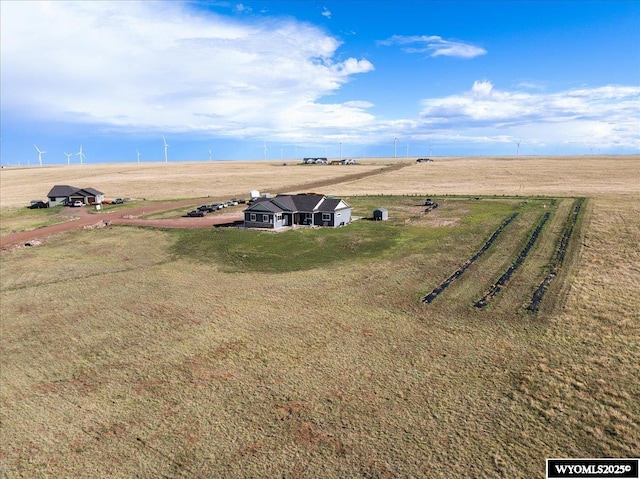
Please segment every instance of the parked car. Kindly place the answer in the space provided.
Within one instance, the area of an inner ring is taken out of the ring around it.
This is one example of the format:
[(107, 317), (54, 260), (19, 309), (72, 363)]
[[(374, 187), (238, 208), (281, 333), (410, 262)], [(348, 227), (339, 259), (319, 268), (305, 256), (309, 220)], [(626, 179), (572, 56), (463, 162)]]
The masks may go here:
[(37, 209), (44, 208), (48, 208), (49, 206), (48, 202), (40, 201), (32, 201), (29, 207), (31, 209)]
[(84, 204), (83, 202), (79, 200), (76, 200), (72, 202), (71, 201), (70, 206), (75, 207), (80, 207), (84, 206)]
[(194, 211), (189, 211), (186, 216), (191, 217), (202, 217), (206, 215), (206, 212), (202, 210), (192, 210)]
[(112, 202), (112, 204), (123, 204), (125, 202), (123, 198), (115, 198)]

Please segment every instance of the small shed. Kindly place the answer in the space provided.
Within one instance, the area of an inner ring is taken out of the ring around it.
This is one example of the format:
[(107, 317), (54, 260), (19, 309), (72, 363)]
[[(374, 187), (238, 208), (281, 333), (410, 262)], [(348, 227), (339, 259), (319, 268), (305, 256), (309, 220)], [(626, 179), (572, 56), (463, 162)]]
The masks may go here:
[(386, 209), (382, 207), (375, 209), (373, 212), (373, 219), (376, 220), (388, 220), (388, 213), (387, 209)]

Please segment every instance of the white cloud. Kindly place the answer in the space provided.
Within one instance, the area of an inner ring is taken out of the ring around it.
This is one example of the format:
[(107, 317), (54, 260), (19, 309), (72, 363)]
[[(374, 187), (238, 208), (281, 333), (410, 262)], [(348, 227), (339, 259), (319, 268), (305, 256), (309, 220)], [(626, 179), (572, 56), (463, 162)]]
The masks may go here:
[(475, 81), (471, 90), (472, 94), (476, 97), (489, 98), (493, 89), (493, 84), (486, 80), (481, 81)]
[[(549, 94), (522, 82), (518, 90), (502, 90), (488, 80), (475, 81), (467, 92), (421, 101), (416, 117), (385, 119), (375, 117), (373, 98), (347, 98), (340, 102), (330, 99), (355, 75), (374, 71), (374, 65), (364, 58), (337, 59), (340, 42), (311, 24), (268, 17), (239, 21), (206, 12), (191, 10), (188, 2), (13, 2), (2, 3), (0, 50), (1, 106), (5, 125), (14, 119), (56, 122), (102, 127), (123, 132), (199, 133), (230, 138), (268, 137), (274, 141), (321, 143), (327, 138), (347, 138), (354, 143), (369, 144), (392, 141), (394, 136), (419, 141), (491, 145), (523, 140), (523, 144), (594, 144), (640, 150), (640, 87), (619, 86), (583, 87)], [(486, 53), (481, 47), (434, 37), (395, 37), (385, 43), (410, 47), (409, 51), (424, 51), (432, 56), (451, 55), (467, 58)]]
[(440, 98), (422, 100), (421, 127), (433, 132), (457, 131), (468, 137), (482, 138), (488, 135), (498, 142), (512, 141), (516, 138), (525, 138), (538, 144), (598, 144), (602, 146), (640, 148), (640, 87), (617, 86), (613, 85), (596, 88), (581, 88), (552, 93), (530, 93), (498, 90), (487, 80), (474, 82), (471, 90), (466, 93)]
[(248, 7), (241, 3), (237, 4), (236, 4), (235, 8), (236, 12), (240, 13), (244, 13), (245, 12), (250, 13), (252, 12), (252, 8), (250, 7)]
[(322, 13), (321, 11), (321, 15), (329, 19), (330, 19), (332, 15), (330, 10), (329, 10), (325, 7), (324, 6)]
[(404, 46), (403, 50), (408, 53), (427, 53), (430, 57), (447, 56), (469, 59), (488, 53), (485, 49), (468, 43), (454, 40), (446, 40), (438, 36), (407, 36), (395, 35), (384, 41), (378, 43), (390, 46), (395, 45)]
[[(365, 59), (348, 58), (339, 62), (333, 58), (340, 44), (335, 38), (306, 23), (274, 19), (251, 23), (236, 21), (207, 12), (195, 12), (186, 4), (175, 2), (54, 2), (3, 2), (1, 43), (2, 109), (26, 117), (59, 121), (102, 124), (125, 130), (198, 131), (229, 131), (231, 135), (242, 135), (249, 131), (285, 129), (295, 119), (313, 127), (334, 122), (338, 125), (361, 124), (371, 121), (372, 117), (360, 104), (319, 104), (319, 99), (334, 93), (355, 74), (373, 71), (373, 65)], [(246, 6), (237, 3), (236, 10), (247, 10)]]

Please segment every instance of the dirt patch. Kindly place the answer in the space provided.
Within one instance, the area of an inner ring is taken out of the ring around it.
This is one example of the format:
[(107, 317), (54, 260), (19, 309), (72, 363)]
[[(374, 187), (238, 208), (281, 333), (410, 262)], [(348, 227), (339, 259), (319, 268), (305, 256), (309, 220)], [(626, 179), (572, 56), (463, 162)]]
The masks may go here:
[(421, 226), (438, 227), (454, 226), (458, 224), (461, 218), (458, 217), (448, 218), (430, 217), (426, 217), (419, 220), (414, 221), (413, 224)]

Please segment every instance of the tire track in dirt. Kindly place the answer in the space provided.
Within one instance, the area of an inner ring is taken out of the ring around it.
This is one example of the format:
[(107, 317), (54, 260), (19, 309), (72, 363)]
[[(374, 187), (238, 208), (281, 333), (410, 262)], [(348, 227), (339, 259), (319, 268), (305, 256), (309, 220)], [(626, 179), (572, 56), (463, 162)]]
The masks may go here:
[[(42, 241), (51, 236), (104, 224), (134, 225), (167, 228), (202, 228), (230, 222), (236, 219), (241, 219), (239, 215), (220, 217), (212, 222), (202, 218), (178, 218), (170, 220), (147, 220), (133, 217), (145, 215), (166, 210), (197, 205), (203, 203), (203, 198), (192, 198), (192, 199), (159, 203), (154, 203), (130, 209), (93, 214), (83, 208), (74, 209), (73, 213), (80, 218), (33, 230), (14, 233), (0, 238), (0, 252), (10, 251), (12, 246), (36, 240)], [(371, 171), (349, 174), (333, 179), (313, 181), (301, 184), (285, 186), (279, 189), (284, 192), (293, 191), (307, 191), (346, 182), (354, 181), (395, 171), (411, 165), (405, 162), (396, 164)], [(60, 215), (68, 215), (68, 210), (64, 210)]]

